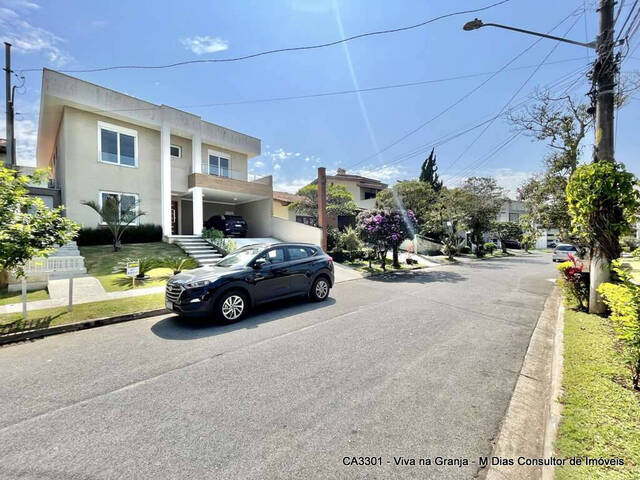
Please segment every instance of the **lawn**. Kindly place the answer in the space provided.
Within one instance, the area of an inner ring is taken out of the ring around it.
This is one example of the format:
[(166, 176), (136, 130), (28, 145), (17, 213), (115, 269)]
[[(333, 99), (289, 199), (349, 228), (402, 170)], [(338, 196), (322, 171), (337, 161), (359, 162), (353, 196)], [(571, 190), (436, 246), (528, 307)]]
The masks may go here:
[[(6, 290), (2, 290), (0, 293), (0, 305), (5, 305), (15, 303), (22, 303), (22, 296), (21, 292), (9, 292)], [(40, 300), (46, 300), (50, 298), (48, 293), (46, 289), (41, 289), (27, 292), (27, 300), (28, 302)]]
[(106, 317), (157, 309), (164, 307), (164, 294), (160, 293), (105, 301), (80, 304), (74, 306), (72, 312), (68, 312), (66, 307), (61, 307), (39, 310), (30, 313), (26, 321), (21, 319), (21, 313), (5, 314), (0, 315), (0, 335), (28, 329), (43, 328), (91, 319)]
[(619, 458), (624, 460), (624, 466), (563, 466), (556, 471), (556, 480), (593, 479), (640, 479), (640, 395), (632, 389), (629, 371), (625, 367), (616, 349), (616, 343), (609, 320), (598, 316), (566, 310), (564, 335), (565, 349), (562, 404), (564, 408), (557, 439), (555, 444), (557, 455), (564, 457)]
[(631, 268), (632, 269), (631, 273), (632, 279), (636, 282), (640, 283), (640, 260), (636, 259), (630, 260), (624, 259), (624, 263), (628, 264)]
[[(88, 273), (98, 279), (106, 291), (120, 291), (132, 289), (131, 279), (122, 273), (113, 273), (113, 269), (117, 263), (128, 258), (136, 259), (147, 256), (157, 257), (166, 256), (187, 256), (177, 245), (161, 242), (154, 242), (152, 243), (124, 244), (119, 252), (114, 252), (112, 245), (100, 246), (92, 246), (80, 247), (80, 254), (85, 257), (85, 263)], [(164, 285), (167, 279), (174, 272), (167, 268), (157, 268), (148, 272), (150, 278), (143, 282), (136, 282), (136, 288)]]

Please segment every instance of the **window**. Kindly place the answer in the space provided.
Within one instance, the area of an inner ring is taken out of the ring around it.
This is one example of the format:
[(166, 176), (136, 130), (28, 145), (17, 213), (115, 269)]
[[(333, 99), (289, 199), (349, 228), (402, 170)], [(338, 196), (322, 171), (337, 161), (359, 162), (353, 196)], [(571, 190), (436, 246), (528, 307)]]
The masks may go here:
[[(115, 198), (119, 200), (120, 204), (120, 213), (121, 217), (132, 206), (136, 206), (134, 210), (137, 214), (138, 209), (137, 205), (139, 200), (138, 194), (132, 194), (116, 192), (101, 191), (99, 197), (99, 204), (101, 208), (106, 203), (109, 198)], [(138, 224), (138, 218), (131, 224)]]
[(306, 258), (312, 255), (311, 249), (303, 247), (287, 247), (287, 252), (289, 256), (289, 259), (293, 261), (301, 259)]
[(209, 151), (208, 160), (208, 166), (209, 174), (229, 178), (230, 176), (230, 159), (223, 156), (219, 153)]
[(268, 263), (272, 264), (276, 264), (284, 262), (284, 248), (275, 248), (265, 252), (267, 253), (263, 256), (267, 261)]
[(171, 157), (180, 158), (182, 157), (182, 147), (177, 145), (170, 145), (170, 153)]
[(102, 122), (98, 122), (98, 135), (99, 161), (106, 163), (116, 164), (129, 167), (137, 167), (137, 133), (136, 131), (108, 124)]
[(296, 222), (299, 223), (306, 224), (304, 225), (316, 226), (316, 221), (314, 217), (310, 216), (297, 215), (296, 218)]
[(375, 199), (377, 194), (378, 190), (370, 188), (362, 188), (363, 199)]
[(518, 213), (509, 213), (509, 222), (513, 222), (516, 223), (519, 221), (520, 214)]

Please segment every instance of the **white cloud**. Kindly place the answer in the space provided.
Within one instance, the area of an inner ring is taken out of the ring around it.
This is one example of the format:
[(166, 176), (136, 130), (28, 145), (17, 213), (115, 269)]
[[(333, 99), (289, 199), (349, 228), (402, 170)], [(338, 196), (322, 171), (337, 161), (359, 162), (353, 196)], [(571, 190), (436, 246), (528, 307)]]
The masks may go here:
[(384, 166), (377, 168), (363, 168), (358, 170), (353, 173), (382, 181), (390, 181), (397, 180), (401, 177), (406, 176), (406, 168), (399, 166)]
[(276, 164), (273, 165), (273, 169), (276, 171), (277, 171), (281, 169), (281, 165), (276, 163)]
[[(513, 199), (517, 197), (518, 189), (523, 183), (535, 174), (531, 171), (519, 171), (508, 168), (498, 168), (498, 169), (479, 172), (474, 173), (472, 176), (493, 177), (500, 187), (504, 188), (506, 196)], [(449, 175), (443, 175), (442, 178), (445, 184), (450, 187), (460, 186), (467, 177), (460, 177)]]
[[(17, 141), (16, 150), (17, 164), (26, 166), (36, 166), (37, 125), (35, 121), (28, 119), (15, 118), (14, 123), (15, 130), (14, 135)], [(0, 118), (0, 132), (5, 132), (6, 124), (5, 117)]]
[(219, 37), (199, 36), (195, 36), (182, 39), (181, 42), (187, 49), (198, 55), (201, 55), (207, 53), (213, 53), (226, 50), (228, 49), (228, 41), (224, 40)]
[(255, 161), (253, 165), (256, 168), (262, 168), (266, 165), (262, 161), (258, 160), (259, 161)]
[[(72, 60), (71, 55), (59, 46), (65, 41), (51, 32), (42, 28), (34, 26), (26, 20), (14, 10), (7, 8), (0, 8), (0, 41), (11, 43), (16, 50), (25, 53), (41, 53), (45, 54), (49, 62), (58, 68)], [(24, 6), (30, 2), (22, 2)]]
[(301, 188), (307, 185), (313, 181), (313, 178), (298, 178), (293, 180), (275, 179), (274, 180), (273, 190), (282, 191), (290, 193), (295, 193)]
[(2, 0), (1, 3), (9, 7), (17, 9), (31, 9), (33, 10), (41, 8), (38, 4), (25, 0)]

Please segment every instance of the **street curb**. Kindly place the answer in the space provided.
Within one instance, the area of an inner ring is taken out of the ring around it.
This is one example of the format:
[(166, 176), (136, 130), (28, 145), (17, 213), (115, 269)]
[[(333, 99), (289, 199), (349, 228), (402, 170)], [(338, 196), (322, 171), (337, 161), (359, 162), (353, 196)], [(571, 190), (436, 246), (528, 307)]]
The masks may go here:
[(486, 480), (503, 480), (507, 478), (516, 478), (520, 480), (549, 479), (553, 477), (553, 469), (546, 471), (540, 466), (526, 466), (518, 465), (518, 457), (540, 459), (552, 455), (552, 446), (559, 417), (557, 402), (561, 385), (560, 380), (562, 360), (562, 320), (559, 316), (562, 300), (559, 289), (555, 287), (545, 304), (531, 337), (511, 399), (495, 440), (491, 456), (513, 460), (514, 465), (491, 465), (491, 461), (486, 469), (480, 471), (479, 477)]
[(34, 339), (75, 331), (103, 326), (150, 317), (166, 313), (166, 309), (162, 308), (160, 309), (151, 310), (116, 316), (100, 318), (39, 329), (29, 330), (8, 334), (0, 336), (0, 345), (3, 345), (16, 342)]

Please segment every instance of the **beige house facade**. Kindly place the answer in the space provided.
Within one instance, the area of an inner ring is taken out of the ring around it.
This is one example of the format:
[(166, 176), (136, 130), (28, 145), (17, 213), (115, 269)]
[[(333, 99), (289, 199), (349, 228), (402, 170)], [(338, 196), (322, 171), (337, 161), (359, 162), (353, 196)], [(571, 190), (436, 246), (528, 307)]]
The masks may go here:
[(348, 174), (344, 168), (338, 168), (336, 175), (327, 175), (326, 180), (328, 185), (340, 185), (345, 187), (352, 195), (354, 200), (362, 210), (375, 208), (375, 199), (378, 192), (386, 189), (388, 185), (378, 180), (358, 175)]
[(267, 237), (272, 235), (273, 196), (271, 176), (250, 180), (248, 173), (248, 161), (262, 152), (260, 139), (203, 120), (198, 116), (164, 105), (158, 105), (50, 70), (45, 69), (43, 74), (37, 152), (37, 167), (50, 169), (52, 185), (59, 190), (68, 217), (87, 227), (96, 227), (100, 219), (93, 210), (83, 205), (83, 201), (94, 200), (100, 204), (111, 196), (117, 196), (123, 204), (135, 202), (145, 214), (139, 222), (161, 225), (164, 237), (200, 234), (205, 220), (216, 214), (232, 214), (245, 216), (251, 237)]

